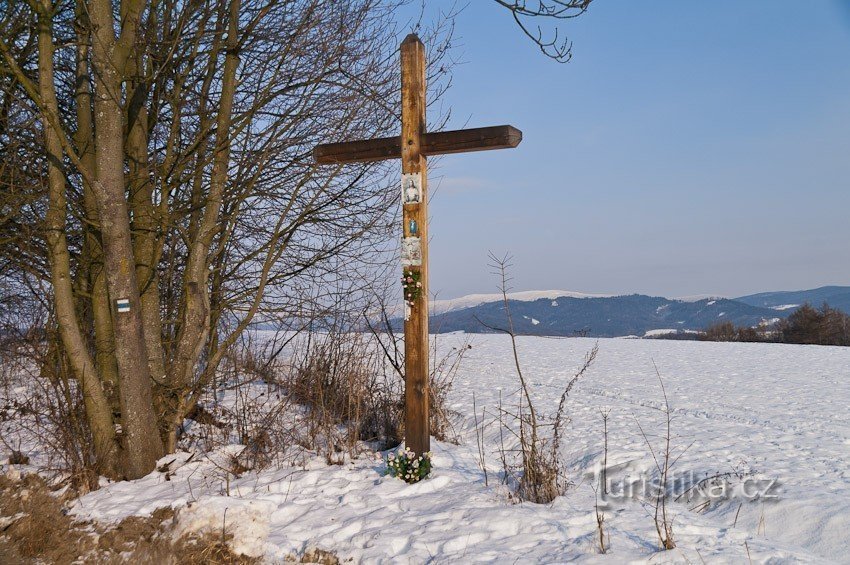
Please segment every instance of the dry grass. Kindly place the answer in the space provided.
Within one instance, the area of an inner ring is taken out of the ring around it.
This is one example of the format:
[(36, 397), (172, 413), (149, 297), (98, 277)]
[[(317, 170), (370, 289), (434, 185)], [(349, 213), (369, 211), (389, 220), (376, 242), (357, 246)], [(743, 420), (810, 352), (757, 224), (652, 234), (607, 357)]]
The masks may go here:
[(355, 454), (357, 441), (372, 441), (382, 445), (394, 445), (400, 441), (403, 404), (402, 390), (398, 383), (381, 371), (381, 356), (368, 335), (331, 332), (310, 334), (294, 357), (294, 366), (287, 380), (286, 387), (291, 399), (307, 409), (303, 427), (305, 434), (302, 441), (306, 447), (323, 452), (328, 463), (341, 463), (344, 453)]
[(301, 557), (295, 561), (299, 563), (306, 563), (322, 565), (339, 565), (341, 562), (339, 558), (332, 552), (317, 548), (308, 548)]
[(63, 513), (61, 501), (52, 495), (44, 480), (35, 475), (28, 475), (18, 482), (0, 475), (0, 514), (6, 527), (0, 528), (7, 541), (7, 549), (25, 560), (40, 559), (49, 563), (69, 563), (79, 556), (86, 553), (95, 547), (94, 539), (73, 527), (72, 519)]
[(190, 535), (175, 541), (172, 534), (174, 511), (169, 508), (161, 508), (148, 517), (130, 517), (111, 527), (73, 521), (65, 512), (62, 498), (54, 495), (41, 477), (31, 474), (18, 481), (0, 475), (0, 563), (7, 565), (42, 563), (62, 565), (77, 563), (107, 564), (142, 563), (169, 565), (219, 565), (232, 564), (247, 565), (258, 563), (257, 559), (234, 554), (220, 535)]

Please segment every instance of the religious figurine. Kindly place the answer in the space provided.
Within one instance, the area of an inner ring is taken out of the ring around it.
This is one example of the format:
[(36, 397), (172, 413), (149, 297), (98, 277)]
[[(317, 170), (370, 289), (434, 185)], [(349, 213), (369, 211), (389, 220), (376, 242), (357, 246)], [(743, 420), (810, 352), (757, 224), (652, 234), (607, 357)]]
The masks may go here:
[(421, 202), (421, 174), (418, 173), (402, 174), (402, 184), (403, 204), (415, 204)]
[(417, 223), (415, 219), (410, 219), (409, 221), (408, 228), (410, 237), (411, 236), (418, 236), (418, 227)]

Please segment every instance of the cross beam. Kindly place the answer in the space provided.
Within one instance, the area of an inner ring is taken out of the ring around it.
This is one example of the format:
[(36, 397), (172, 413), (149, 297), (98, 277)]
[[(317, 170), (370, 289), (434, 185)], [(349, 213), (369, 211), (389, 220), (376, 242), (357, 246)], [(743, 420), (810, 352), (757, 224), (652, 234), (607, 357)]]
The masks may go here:
[[(497, 149), (516, 148), (522, 140), (522, 132), (511, 125), (494, 126), (441, 132), (422, 133), (420, 151), (423, 155), (428, 156)], [(312, 153), (317, 164), (351, 163), (401, 158), (401, 138), (399, 136), (347, 142), (322, 144), (315, 147)]]
[(426, 131), (425, 110), (426, 106), (425, 55), (424, 45), (415, 34), (410, 34), (403, 41), (400, 49), (402, 88), (401, 136), (316, 145), (312, 153), (317, 164), (332, 164), (366, 162), (398, 158), (402, 159), (402, 207), (403, 211), (402, 246), (402, 265), (405, 273), (413, 273), (422, 285), (411, 299), (405, 294), (404, 348), (405, 352), (405, 439), (407, 447), (419, 455), (430, 451), (429, 398), (428, 293), (427, 168), (426, 156), (517, 147), (522, 139), (521, 131), (508, 125), (430, 133)]

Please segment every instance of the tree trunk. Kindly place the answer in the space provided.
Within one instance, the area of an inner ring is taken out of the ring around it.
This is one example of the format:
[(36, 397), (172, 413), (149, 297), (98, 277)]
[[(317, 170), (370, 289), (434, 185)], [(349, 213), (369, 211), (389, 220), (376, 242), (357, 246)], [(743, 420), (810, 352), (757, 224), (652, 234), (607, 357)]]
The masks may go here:
[[(93, 68), (95, 80), (94, 106), (97, 126), (96, 145), (96, 177), (93, 187), (100, 215), (106, 277), (112, 311), (120, 385), (119, 394), (126, 452), (125, 461), (125, 475), (129, 478), (138, 478), (152, 471), (163, 451), (152, 401), (151, 381), (141, 311), (141, 303), (135, 268), (128, 207), (125, 195), (122, 90), (123, 71), (127, 60), (127, 46), (135, 34), (132, 20), (137, 14), (123, 18), (122, 39), (132, 38), (119, 44), (115, 39), (112, 3), (108, 0), (93, 0), (90, 5), (93, 34)], [(119, 311), (119, 301), (128, 305)]]
[(128, 160), (127, 188), (133, 216), (133, 241), (137, 280), (140, 286), (142, 315), (150, 375), (155, 382), (162, 383), (166, 381), (160, 309), (159, 280), (157, 269), (159, 250), (157, 231), (159, 220), (153, 201), (153, 185), (151, 181), (148, 154), (148, 86), (143, 75), (142, 55), (138, 52), (131, 62), (134, 76), (129, 82), (129, 99), (127, 105), (127, 128), (126, 153)]
[(46, 216), (46, 237), (49, 253), (56, 316), (63, 348), (74, 374), (81, 386), (94, 444), (94, 449), (100, 472), (113, 476), (117, 468), (118, 447), (116, 443), (111, 411), (97, 375), (76, 315), (71, 277), (70, 258), (66, 235), (66, 215), (65, 176), (62, 169), (63, 153), (58, 133), (50, 126), (47, 114), (51, 112), (58, 117), (58, 106), (53, 80), (53, 44), (49, 6), (41, 5), (39, 11), (38, 24), (39, 66), (39, 88), (43, 104), (42, 117), (48, 161), (49, 207)]
[(197, 233), (192, 241), (184, 277), (184, 306), (172, 378), (179, 393), (172, 418), (167, 445), (169, 450), (174, 449), (176, 428), (184, 417), (187, 406), (186, 399), (191, 391), (192, 375), (210, 331), (210, 305), (208, 284), (209, 274), (209, 252), (217, 229), (230, 158), (230, 133), (233, 104), (236, 87), (236, 71), (239, 65), (238, 48), (238, 16), (241, 0), (231, 0), (227, 11), (228, 23), (220, 107), (217, 116), (213, 166), (206, 203)]
[(95, 164), (94, 136), (89, 61), (90, 32), (85, 8), (81, 0), (77, 0), (76, 13), (79, 22), (77, 36), (77, 58), (76, 105), (77, 127), (74, 140), (82, 167), (86, 169), (83, 179), (83, 205), (86, 216), (84, 245), (87, 262), (84, 268), (88, 281), (91, 303), (95, 353), (95, 366), (110, 405), (113, 409), (118, 410), (118, 369), (115, 354), (115, 341), (103, 266), (103, 254), (99, 231), (99, 217), (95, 197), (90, 184), (86, 178), (94, 178)]

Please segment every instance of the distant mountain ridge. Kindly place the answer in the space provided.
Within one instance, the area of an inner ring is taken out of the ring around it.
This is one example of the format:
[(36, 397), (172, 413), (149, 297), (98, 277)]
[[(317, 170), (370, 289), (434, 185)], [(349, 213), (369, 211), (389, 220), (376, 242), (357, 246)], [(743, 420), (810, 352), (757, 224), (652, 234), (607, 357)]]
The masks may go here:
[[(503, 301), (503, 295), (496, 293), (488, 294), (473, 294), (453, 299), (435, 300), (429, 304), (432, 315), (466, 308), (470, 308), (486, 303)], [(610, 298), (616, 296), (605, 294), (593, 294), (562, 290), (546, 290), (542, 291), (524, 291), (508, 293), (508, 299), (522, 301), (532, 301), (540, 299), (554, 299), (567, 297), (580, 299), (593, 298)]]
[[(832, 306), (850, 312), (850, 287), (833, 286), (803, 291), (762, 293), (734, 299), (689, 297), (681, 299), (671, 299), (637, 294), (618, 296), (578, 293), (566, 291), (531, 291), (508, 294), (515, 330), (518, 334), (560, 336), (584, 335), (597, 337), (642, 336), (675, 331), (700, 331), (717, 322), (729, 321), (738, 326), (755, 326), (773, 323), (789, 315), (806, 301), (818, 307), (825, 300)], [(505, 328), (506, 322), (503, 303), (500, 295), (471, 295), (454, 300), (436, 301), (437, 307), (431, 317), (431, 331), (437, 333), (464, 331), (472, 333), (490, 332)]]
[(797, 291), (788, 291), (766, 292), (740, 297), (735, 300), (754, 306), (774, 308), (795, 308), (807, 303), (819, 308), (823, 303), (827, 303), (832, 307), (850, 314), (850, 287), (844, 286), (825, 286), (816, 289)]

